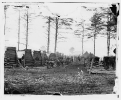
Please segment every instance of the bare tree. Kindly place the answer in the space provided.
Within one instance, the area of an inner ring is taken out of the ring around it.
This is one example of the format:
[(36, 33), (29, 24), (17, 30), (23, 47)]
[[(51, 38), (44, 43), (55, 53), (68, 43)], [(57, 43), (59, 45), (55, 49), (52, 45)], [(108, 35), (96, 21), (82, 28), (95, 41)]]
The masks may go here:
[(16, 8), (19, 13), (18, 17), (19, 15), (18, 20), (18, 52), (19, 50), (20, 38), (20, 16), (21, 18), (20, 13), (20, 8), (23, 8), (23, 6), (14, 6), (15, 8), (15, 10)]
[[(48, 43), (47, 47), (48, 47), (50, 39), (49, 37), (50, 35), (50, 30), (49, 32), (50, 28), (51, 27), (55, 29), (55, 44), (54, 51), (56, 54), (57, 44), (59, 39), (62, 39), (60, 40), (65, 39), (67, 38), (63, 36), (59, 33), (66, 33), (67, 31), (64, 30), (68, 30), (73, 29), (70, 27), (72, 22), (73, 22), (73, 19), (71, 18), (59, 18), (60, 16), (56, 14), (55, 16), (57, 17), (50, 17), (50, 19), (46, 22), (48, 25), (48, 30), (47, 28), (48, 33), (47, 36), (48, 34), (47, 40), (48, 38)], [(47, 16), (43, 16), (44, 19), (48, 19), (48, 17)], [(65, 31), (63, 32), (59, 32), (60, 29), (62, 29)], [(52, 22), (51, 24), (49, 23)], [(45, 25), (44, 27), (46, 27)]]
[(83, 49), (84, 41), (84, 39), (85, 35), (86, 37), (85, 32), (85, 22), (84, 24), (85, 20), (83, 20), (79, 22), (75, 25), (80, 28), (78, 28), (78, 29), (74, 31), (74, 34), (78, 36), (81, 36), (82, 44), (82, 56), (84, 51)]
[(104, 23), (103, 27), (104, 25), (107, 29), (107, 30), (106, 34), (102, 34), (105, 35), (107, 35), (107, 54), (109, 57), (110, 49), (110, 40), (111, 38), (116, 39), (117, 25), (117, 15), (114, 15), (110, 8), (113, 8), (112, 7), (108, 8), (102, 8), (100, 9), (104, 12), (102, 12), (103, 16), (102, 15), (103, 19), (107, 19), (108, 20)]
[[(101, 33), (102, 37), (103, 36), (107, 35), (107, 54), (109, 57), (110, 47), (110, 40), (111, 38), (116, 39), (117, 24), (117, 17), (119, 13), (119, 11), (116, 11), (116, 6), (114, 5), (111, 7), (99, 7), (98, 9), (101, 11), (97, 13), (101, 13), (100, 14), (100, 20), (102, 20), (103, 24), (100, 26), (104, 28), (102, 29), (106, 29), (106, 33), (104, 32)], [(89, 11), (96, 11), (97, 12), (97, 8), (92, 9), (88, 9), (87, 7), (82, 7), (88, 10)], [(115, 13), (112, 13), (113, 12)]]
[(54, 51), (56, 54), (57, 45), (58, 39), (65, 39), (67, 38), (60, 36), (62, 37), (59, 37), (60, 33), (59, 33), (58, 29), (62, 29), (62, 27), (63, 25), (64, 29), (63, 27), (64, 30), (68, 30), (69, 28), (69, 30), (72, 29), (71, 26), (73, 22), (73, 19), (71, 18), (62, 18), (56, 17), (56, 27), (55, 40), (55, 46)]
[(86, 29), (93, 31), (90, 33), (88, 33), (88, 38), (92, 38), (93, 36), (94, 40), (94, 57), (95, 55), (95, 43), (96, 37), (99, 33), (100, 35), (101, 30), (105, 29), (102, 27), (103, 23), (102, 18), (101, 20), (102, 15), (103, 14), (99, 13), (95, 12), (97, 13), (93, 13), (95, 14), (91, 17), (90, 22), (91, 20), (91, 26)]
[[(47, 29), (46, 30), (45, 34), (48, 34), (47, 35), (47, 53), (49, 53), (50, 41), (50, 28), (53, 27), (54, 28), (52, 24), (50, 23), (54, 21), (54, 18), (53, 18), (49, 16), (45, 16), (41, 15), (42, 18), (48, 21), (45, 22), (45, 25), (42, 27)], [(48, 33), (46, 33), (46, 32), (47, 32)]]
[(56, 19), (56, 26), (55, 39), (55, 46), (54, 51), (56, 54), (57, 42), (58, 30), (58, 22), (59, 18), (57, 16)]
[[(69, 28), (69, 30), (73, 28), (70, 28), (71, 24), (73, 21), (73, 19), (71, 18), (58, 18), (61, 17), (57, 14), (53, 14), (52, 12), (53, 17), (43, 16), (42, 15), (43, 18), (49, 20), (46, 22), (48, 25), (47, 33), (48, 31), (47, 37), (48, 35), (47, 40), (48, 40), (47, 45), (47, 51), (49, 52), (50, 38), (50, 27), (54, 28), (55, 30), (55, 43), (54, 52), (56, 53), (57, 46), (58, 40), (58, 39), (62, 39), (60, 40), (65, 39), (66, 39), (66, 37), (62, 37), (64, 36), (60, 35), (60, 31), (59, 33), (58, 29), (62, 29), (62, 28), (62, 25), (64, 27), (63, 30), (64, 29), (68, 30)], [(52, 22), (51, 24), (49, 23)], [(44, 27), (46, 27), (45, 25)], [(63, 33), (62, 31), (61, 33)], [(65, 31), (64, 33), (66, 33)]]
[[(35, 15), (35, 13), (29, 13), (29, 9), (30, 7), (29, 6), (22, 6), (26, 8), (26, 13), (24, 14), (24, 17), (20, 17), (26, 21), (26, 50), (28, 48), (28, 37), (29, 37), (29, 24), (34, 18), (38, 17), (38, 16), (34, 16), (33, 18), (32, 15)], [(40, 15), (39, 16), (40, 16)]]

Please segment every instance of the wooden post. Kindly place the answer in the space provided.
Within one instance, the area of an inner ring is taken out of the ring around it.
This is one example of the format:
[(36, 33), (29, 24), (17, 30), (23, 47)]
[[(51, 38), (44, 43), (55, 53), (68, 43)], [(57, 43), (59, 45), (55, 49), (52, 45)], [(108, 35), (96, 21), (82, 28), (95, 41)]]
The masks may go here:
[(89, 70), (89, 74), (91, 74), (92, 66), (93, 68), (94, 58), (92, 58), (91, 65)]
[(25, 58), (24, 56), (23, 63), (23, 67), (25, 67)]

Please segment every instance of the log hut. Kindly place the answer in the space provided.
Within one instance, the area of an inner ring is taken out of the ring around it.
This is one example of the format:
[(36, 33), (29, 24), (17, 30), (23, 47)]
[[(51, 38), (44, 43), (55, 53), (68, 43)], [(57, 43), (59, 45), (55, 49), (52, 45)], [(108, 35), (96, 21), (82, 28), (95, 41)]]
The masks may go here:
[(4, 55), (4, 67), (14, 67), (12, 66), (17, 67), (18, 65), (18, 60), (16, 51), (16, 47), (7, 47), (7, 48)]
[(42, 60), (41, 51), (34, 51), (33, 53), (33, 57), (35, 62), (35, 66), (38, 66), (36, 67), (40, 66), (39, 67), (42, 66)]
[(25, 53), (24, 57), (25, 63), (25, 68), (26, 66), (30, 67), (34, 67), (34, 59), (33, 58), (31, 49), (25, 49)]

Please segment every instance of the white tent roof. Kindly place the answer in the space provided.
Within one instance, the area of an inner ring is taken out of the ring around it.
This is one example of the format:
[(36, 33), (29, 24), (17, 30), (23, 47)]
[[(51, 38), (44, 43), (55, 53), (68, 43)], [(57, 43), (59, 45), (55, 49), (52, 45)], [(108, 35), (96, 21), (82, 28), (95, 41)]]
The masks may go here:
[(23, 54), (25, 54), (25, 51), (17, 51), (17, 56), (18, 58), (22, 58)]

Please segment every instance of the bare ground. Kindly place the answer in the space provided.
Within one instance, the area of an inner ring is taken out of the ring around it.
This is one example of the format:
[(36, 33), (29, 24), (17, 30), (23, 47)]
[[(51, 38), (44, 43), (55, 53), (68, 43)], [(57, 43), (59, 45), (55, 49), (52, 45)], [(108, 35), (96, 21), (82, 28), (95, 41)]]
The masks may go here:
[[(46, 95), (59, 94), (66, 95), (75, 95), (100, 94), (110, 94), (113, 92), (113, 88), (115, 84), (115, 74), (104, 74), (106, 73), (100, 74), (93, 74), (89, 75), (86, 69), (81, 65), (70, 65), (66, 67), (59, 67), (51, 69), (32, 68), (30, 68), (27, 70), (19, 68), (11, 69), (5, 68), (5, 94), (27, 94)], [(82, 69), (84, 73), (80, 73), (81, 71)]]

